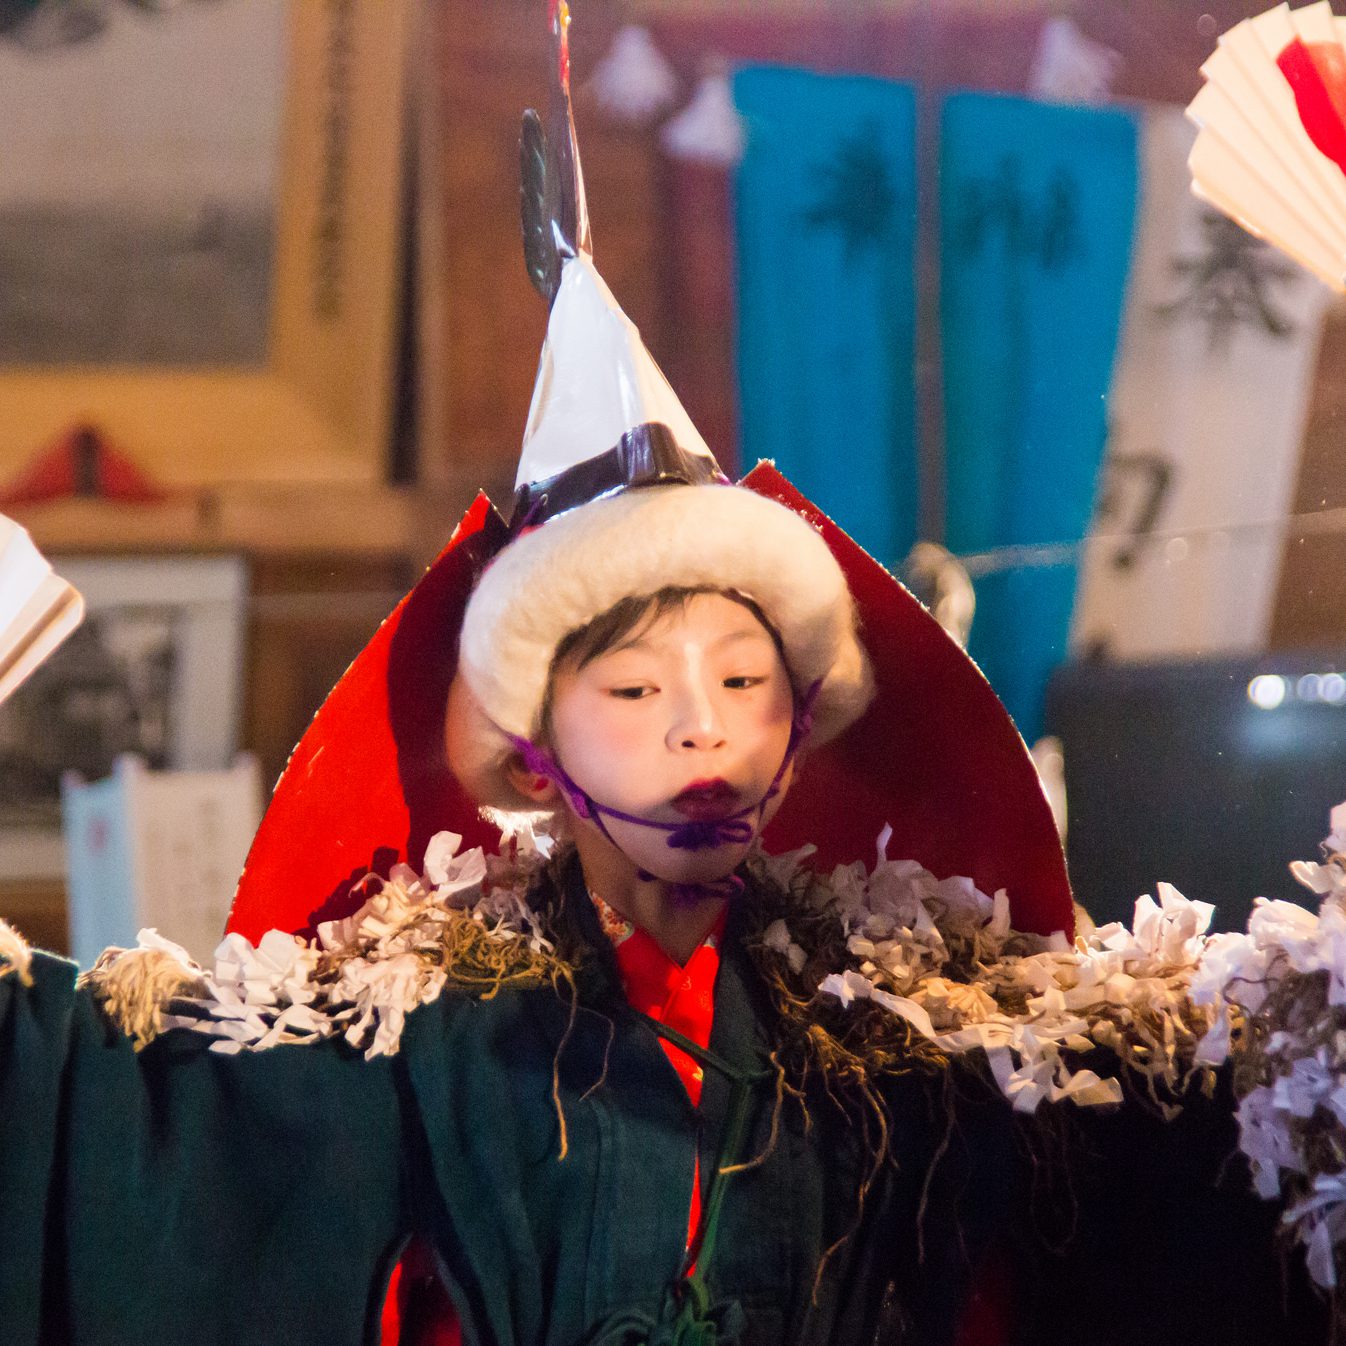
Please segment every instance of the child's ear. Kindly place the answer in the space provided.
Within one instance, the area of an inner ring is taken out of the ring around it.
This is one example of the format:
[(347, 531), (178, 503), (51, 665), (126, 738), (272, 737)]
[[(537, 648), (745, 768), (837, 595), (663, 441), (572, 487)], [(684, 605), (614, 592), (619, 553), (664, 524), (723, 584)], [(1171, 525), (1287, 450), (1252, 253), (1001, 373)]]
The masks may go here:
[(559, 797), (559, 792), (554, 782), (548, 777), (529, 770), (525, 767), (519, 755), (515, 753), (508, 758), (505, 764), (506, 775), (515, 789), (532, 803), (539, 806), (548, 806), (556, 803)]

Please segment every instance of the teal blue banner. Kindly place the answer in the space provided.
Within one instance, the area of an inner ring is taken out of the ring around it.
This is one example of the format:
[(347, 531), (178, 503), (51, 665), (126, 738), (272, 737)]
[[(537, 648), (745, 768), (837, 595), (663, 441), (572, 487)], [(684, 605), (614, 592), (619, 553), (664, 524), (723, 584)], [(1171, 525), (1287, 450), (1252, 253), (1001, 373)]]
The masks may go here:
[[(946, 543), (957, 554), (980, 553), (1001, 547), (1078, 541), (1087, 533), (1106, 436), (1106, 405), (1130, 261), (1138, 176), (1135, 123), (1122, 111), (1041, 104), (1010, 97), (968, 94), (949, 97), (943, 108), (940, 191), (941, 310), (946, 441)], [(1075, 564), (998, 571), (979, 579), (970, 649), (1030, 743), (1040, 732), (1045, 684), (1053, 668), (1065, 655), (1076, 584)]]
[(876, 79), (826, 76), (790, 69), (759, 67), (740, 70), (734, 78), (734, 98), (746, 125), (746, 150), (737, 177), (738, 293), (738, 350), (742, 452), (745, 467), (768, 457), (804, 492), (890, 569), (903, 558), (916, 537), (918, 481), (914, 423), (915, 100), (912, 89)]

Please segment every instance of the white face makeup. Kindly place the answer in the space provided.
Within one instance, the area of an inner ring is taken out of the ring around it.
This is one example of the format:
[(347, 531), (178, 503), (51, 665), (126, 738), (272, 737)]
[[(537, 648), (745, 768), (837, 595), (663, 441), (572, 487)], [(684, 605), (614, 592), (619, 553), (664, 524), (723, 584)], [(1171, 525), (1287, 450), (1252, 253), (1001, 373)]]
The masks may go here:
[[(722, 594), (698, 594), (578, 669), (562, 666), (554, 681), (551, 716), (553, 754), (583, 792), (603, 807), (658, 822), (677, 823), (725, 818), (756, 805), (768, 791), (788, 749), (794, 712), (794, 691), (774, 639), (749, 609)], [(637, 869), (678, 884), (708, 883), (728, 875), (747, 853), (752, 838), (688, 851), (668, 846), (668, 832), (605, 816), (604, 825), (615, 845)], [(604, 839), (591, 820), (574, 820), (580, 849)], [(776, 812), (790, 776), (764, 810), (763, 824)]]

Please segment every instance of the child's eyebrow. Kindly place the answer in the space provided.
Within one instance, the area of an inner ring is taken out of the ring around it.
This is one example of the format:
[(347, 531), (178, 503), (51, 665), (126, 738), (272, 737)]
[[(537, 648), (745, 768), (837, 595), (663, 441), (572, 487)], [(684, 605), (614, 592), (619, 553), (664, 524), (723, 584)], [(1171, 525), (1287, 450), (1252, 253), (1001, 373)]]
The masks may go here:
[(771, 639), (766, 630), (749, 628), (741, 628), (725, 634), (715, 641), (712, 648), (717, 648), (740, 640), (760, 640), (770, 643)]
[(643, 635), (634, 635), (610, 647), (602, 653), (610, 655), (630, 650), (652, 650), (650, 643)]
[[(710, 648), (717, 649), (737, 641), (748, 640), (758, 640), (770, 642), (770, 635), (764, 630), (744, 627), (734, 630), (716, 638)], [(649, 640), (646, 635), (634, 635), (609, 648), (603, 654), (612, 655), (626, 651), (641, 650), (653, 653), (657, 643)]]

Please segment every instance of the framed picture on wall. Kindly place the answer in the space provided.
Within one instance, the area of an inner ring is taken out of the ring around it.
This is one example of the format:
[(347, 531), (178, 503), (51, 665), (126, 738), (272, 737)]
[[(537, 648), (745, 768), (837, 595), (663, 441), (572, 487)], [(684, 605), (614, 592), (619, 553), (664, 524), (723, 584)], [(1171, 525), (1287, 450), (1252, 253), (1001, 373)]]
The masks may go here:
[(80, 628), (0, 709), (0, 882), (58, 877), (65, 867), (60, 832), (60, 782), (63, 771), (74, 771), (89, 782), (107, 777), (120, 753), (135, 753), (155, 769), (225, 769), (237, 752), (243, 698), (248, 584), (247, 564), (241, 556), (56, 557), (53, 565), (86, 597), (86, 619)]
[(0, 123), (5, 126), (5, 169), (0, 187), (0, 400), (5, 409), (0, 484), (77, 426), (94, 427), (166, 488), (233, 483), (379, 482), (384, 476), (396, 331), (406, 48), (413, 0), (192, 0), (159, 6), (39, 0), (0, 26)]

